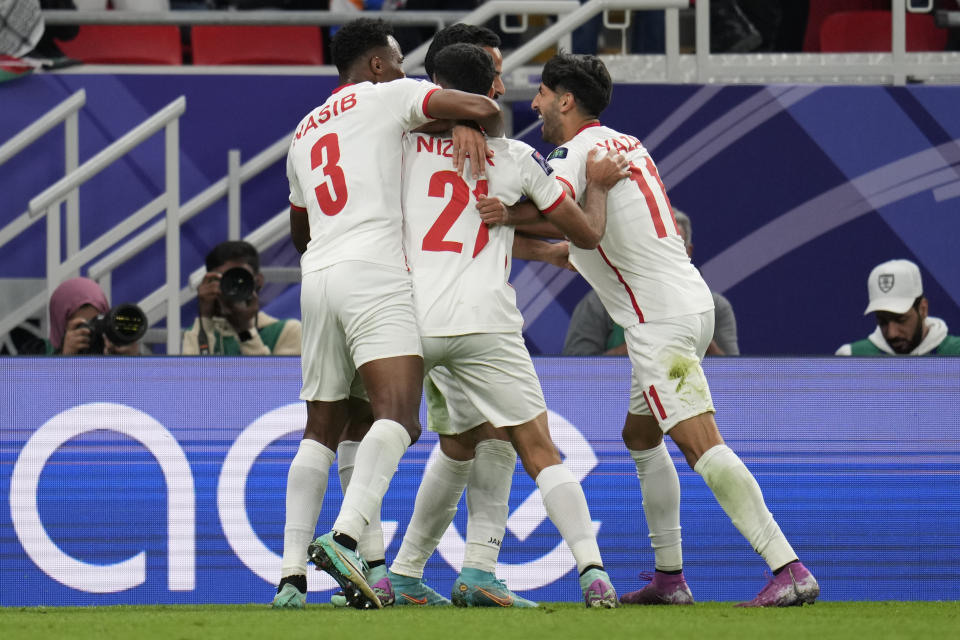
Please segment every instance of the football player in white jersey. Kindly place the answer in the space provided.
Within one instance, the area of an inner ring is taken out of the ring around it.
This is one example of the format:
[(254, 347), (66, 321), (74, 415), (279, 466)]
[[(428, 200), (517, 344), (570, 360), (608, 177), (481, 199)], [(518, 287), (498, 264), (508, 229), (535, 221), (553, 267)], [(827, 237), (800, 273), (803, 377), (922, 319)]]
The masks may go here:
[[(360, 19), (341, 27), (330, 46), (342, 83), (325, 103), (309, 112), (297, 127), (287, 158), (292, 239), (302, 256), (303, 380), (301, 398), (307, 401), (308, 415), (304, 437), (288, 473), (286, 518), (281, 580), (274, 607), (301, 608), (304, 604), (306, 555), (337, 580), (351, 606), (381, 608), (381, 600), (365, 579), (356, 546), (363, 528), (373, 519), (403, 453), (421, 435), (418, 417), (422, 388), (423, 364), (410, 278), (402, 248), (402, 215), (400, 207), (401, 134), (436, 118), (472, 120), (493, 134), (503, 127), (498, 105), (487, 97), (441, 89), (433, 84), (403, 78), (402, 56), (388, 25), (380, 20)], [(373, 424), (358, 447), (351, 480), (333, 530), (311, 543), (337, 442), (347, 423), (357, 372), (369, 398)], [(462, 166), (464, 153), (486, 154), (481, 134), (465, 127), (468, 143), (457, 144), (450, 167)]]
[[(404, 241), (414, 280), (414, 293), (427, 371), (439, 365), (484, 419), (507, 432), (527, 471), (538, 483), (547, 511), (574, 553), (587, 607), (611, 607), (617, 604), (615, 592), (603, 567), (582, 489), (550, 440), (542, 391), (521, 334), (522, 319), (508, 280), (514, 229), (508, 227), (486, 228), (475, 211), (475, 203), (490, 191), (508, 203), (526, 196), (542, 209), (569, 222), (571, 241), (593, 247), (599, 238), (599, 214), (587, 217), (564, 193), (540, 154), (524, 143), (503, 138), (487, 140), (495, 155), (489, 160), (484, 179), (460, 178), (448, 165), (449, 138), (414, 133), (405, 137), (403, 177)], [(494, 578), (498, 542), (465, 560), (465, 569), (453, 587), (454, 603), (505, 606), (534, 604), (518, 598)], [(441, 84), (480, 94), (490, 89), (494, 74), (493, 60), (481, 48), (470, 44), (454, 44), (435, 55), (435, 79)], [(502, 455), (506, 464), (486, 469), (499, 484), (491, 489), (499, 495), (498, 514), (486, 523), (491, 529), (484, 538), (502, 539), (514, 457)], [(587, 187), (602, 208), (606, 189), (626, 174), (613, 158), (590, 168), (610, 175)], [(390, 576), (396, 590), (405, 595), (403, 548)], [(474, 427), (477, 421), (451, 424), (455, 432), (442, 435), (442, 440), (456, 441), (458, 429)], [(447, 514), (445, 510), (432, 515), (443, 520)], [(450, 521), (446, 519), (437, 537)]]
[[(802, 565), (765, 504), (761, 491), (749, 470), (723, 440), (716, 425), (710, 391), (700, 363), (713, 333), (713, 305), (710, 291), (687, 256), (667, 196), (652, 159), (638, 139), (601, 125), (599, 116), (609, 103), (613, 84), (600, 58), (562, 54), (551, 59), (544, 67), (541, 84), (531, 106), (543, 119), (542, 138), (558, 146), (547, 159), (570, 196), (581, 199), (585, 182), (585, 158), (595, 148), (624, 154), (630, 162), (630, 177), (609, 191), (605, 234), (596, 249), (587, 250), (571, 247), (571, 261), (596, 291), (613, 320), (623, 326), (633, 373), (630, 407), (623, 430), (623, 440), (635, 461), (656, 565), (653, 580), (641, 590), (623, 595), (621, 602), (636, 604), (690, 604), (694, 600), (683, 576), (679, 517), (680, 489), (677, 473), (662, 438), (668, 432), (692, 468), (701, 475), (733, 522), (775, 573), (769, 584), (747, 606), (787, 606), (814, 602), (820, 590), (812, 574)], [(504, 217), (484, 211), (486, 221), (503, 221)], [(512, 221), (523, 219), (524, 211), (516, 210)]]

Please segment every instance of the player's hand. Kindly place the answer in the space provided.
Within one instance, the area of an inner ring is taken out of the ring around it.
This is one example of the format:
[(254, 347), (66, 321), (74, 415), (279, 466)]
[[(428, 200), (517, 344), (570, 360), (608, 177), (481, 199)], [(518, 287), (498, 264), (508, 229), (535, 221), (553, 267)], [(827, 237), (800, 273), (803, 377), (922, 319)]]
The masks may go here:
[(498, 224), (503, 225), (510, 224), (509, 217), (509, 209), (496, 197), (489, 197), (485, 196), (478, 200), (476, 207), (482, 221), (489, 226)]
[(65, 333), (61, 353), (64, 355), (76, 355), (84, 351), (90, 347), (90, 331), (86, 325), (86, 321), (82, 318), (75, 318), (68, 323)]
[(601, 149), (593, 148), (588, 154), (586, 165), (586, 176), (587, 182), (608, 190), (622, 179), (630, 175), (629, 164), (625, 156), (619, 153), (601, 153)]
[(549, 243), (550, 245), (546, 250), (545, 261), (558, 267), (576, 272), (576, 268), (569, 261), (569, 241), (559, 241), (557, 242)]
[(471, 158), (471, 174), (474, 179), (480, 179), (485, 173), (486, 158), (493, 158), (493, 151), (488, 149), (484, 134), (471, 127), (463, 125), (456, 125), (452, 131), (453, 147), (452, 151), (454, 163), (458, 175), (462, 177), (467, 157)]
[(216, 314), (220, 297), (220, 284), (221, 274), (214, 272), (207, 272), (198, 288), (197, 294), (198, 300), (198, 312), (200, 316), (208, 318), (212, 317)]

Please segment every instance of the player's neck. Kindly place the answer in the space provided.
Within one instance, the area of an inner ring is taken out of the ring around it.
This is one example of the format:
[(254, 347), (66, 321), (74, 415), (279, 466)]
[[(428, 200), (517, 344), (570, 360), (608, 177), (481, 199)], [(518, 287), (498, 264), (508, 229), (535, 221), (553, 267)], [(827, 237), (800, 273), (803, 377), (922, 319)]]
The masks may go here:
[(578, 134), (582, 130), (591, 126), (598, 126), (600, 123), (598, 118), (592, 117), (578, 117), (564, 122), (563, 131), (564, 140), (561, 144), (568, 142)]

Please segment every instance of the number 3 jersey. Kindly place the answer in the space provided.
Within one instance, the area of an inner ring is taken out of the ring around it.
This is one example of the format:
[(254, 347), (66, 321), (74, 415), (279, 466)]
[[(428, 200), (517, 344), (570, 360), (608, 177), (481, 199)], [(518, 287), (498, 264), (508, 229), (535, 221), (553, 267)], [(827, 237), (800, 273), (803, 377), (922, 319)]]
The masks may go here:
[(343, 261), (357, 260), (405, 268), (402, 246), (402, 215), (400, 203), (402, 149), (402, 134), (431, 120), (426, 110), (429, 95), (440, 88), (430, 83), (409, 79), (400, 79), (391, 82), (375, 84), (366, 82), (338, 87), (324, 104), (312, 110), (298, 125), (288, 152), (287, 165), (291, 205), (309, 213), (310, 241), (301, 261), (302, 273), (308, 273)]
[(439, 337), (476, 333), (513, 332), (522, 330), (523, 319), (517, 307), (514, 289), (508, 284), (514, 229), (507, 226), (488, 227), (481, 221), (475, 204), (485, 194), (498, 197), (504, 205), (512, 205), (525, 195), (542, 211), (551, 211), (565, 196), (562, 187), (551, 176), (552, 171), (539, 153), (525, 143), (504, 138), (490, 139), (488, 145), (496, 154), (486, 165), (486, 177), (478, 181), (470, 176), (469, 161), (461, 179), (452, 166), (450, 139), (422, 134), (408, 134), (404, 140), (403, 182), (404, 244), (413, 274), (415, 304), (422, 335)]
[(570, 261), (596, 291), (613, 321), (623, 327), (707, 311), (713, 308), (712, 294), (698, 271), (691, 263), (676, 225), (667, 195), (650, 155), (638, 140), (597, 123), (583, 128), (568, 142), (554, 150), (547, 158), (557, 179), (567, 184), (577, 199), (582, 202), (586, 182), (585, 165), (589, 151), (594, 148), (623, 153), (630, 164), (630, 177), (619, 182), (608, 194), (606, 231), (598, 247), (590, 251), (570, 245)]

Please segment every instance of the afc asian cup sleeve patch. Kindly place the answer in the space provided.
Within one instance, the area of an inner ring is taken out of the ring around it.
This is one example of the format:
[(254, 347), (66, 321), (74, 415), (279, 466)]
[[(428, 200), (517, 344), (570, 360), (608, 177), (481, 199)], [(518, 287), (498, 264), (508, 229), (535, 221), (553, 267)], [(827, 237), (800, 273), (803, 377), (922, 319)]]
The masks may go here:
[(538, 151), (534, 150), (531, 156), (538, 164), (548, 176), (553, 172), (553, 168), (547, 163), (547, 161)]
[(563, 147), (559, 147), (554, 150), (547, 156), (547, 160), (558, 159), (562, 159), (566, 158), (567, 154), (567, 148)]

